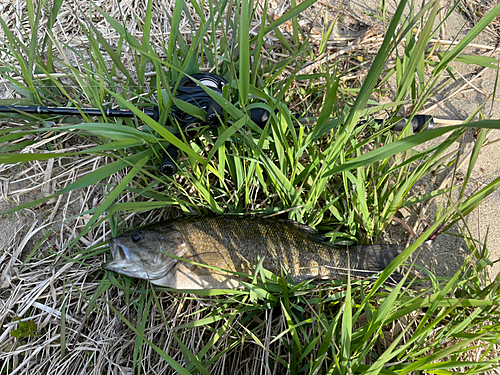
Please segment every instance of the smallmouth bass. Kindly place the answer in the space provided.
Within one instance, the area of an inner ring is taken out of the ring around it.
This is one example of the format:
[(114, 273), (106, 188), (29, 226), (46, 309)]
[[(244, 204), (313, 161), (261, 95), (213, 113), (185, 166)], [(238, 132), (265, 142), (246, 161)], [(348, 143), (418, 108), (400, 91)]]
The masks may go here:
[(346, 279), (349, 266), (351, 275), (360, 276), (368, 276), (384, 269), (402, 250), (400, 246), (386, 245), (370, 245), (350, 248), (331, 246), (321, 241), (316, 231), (308, 226), (291, 221), (235, 216), (196, 216), (191, 218), (170, 220), (129, 231), (109, 240), (113, 261), (103, 264), (103, 268), (132, 277), (149, 280), (154, 284), (175, 289), (232, 289), (240, 286), (238, 276), (229, 273), (197, 265), (173, 258), (170, 255), (217, 268), (252, 275), (259, 259), (263, 259), (263, 267), (278, 276), (282, 271), (296, 283), (308, 279)]

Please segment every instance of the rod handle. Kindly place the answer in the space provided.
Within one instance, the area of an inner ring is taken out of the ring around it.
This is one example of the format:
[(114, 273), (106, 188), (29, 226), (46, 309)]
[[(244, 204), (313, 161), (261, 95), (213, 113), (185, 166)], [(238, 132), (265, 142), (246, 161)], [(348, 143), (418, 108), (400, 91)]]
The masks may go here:
[[(410, 123), (414, 133), (417, 133), (421, 131), (429, 130), (434, 128), (434, 122), (432, 116), (426, 115), (415, 115), (412, 119)], [(391, 130), (396, 131), (402, 131), (405, 126), (408, 120), (404, 118), (403, 119), (394, 124), (391, 128)]]

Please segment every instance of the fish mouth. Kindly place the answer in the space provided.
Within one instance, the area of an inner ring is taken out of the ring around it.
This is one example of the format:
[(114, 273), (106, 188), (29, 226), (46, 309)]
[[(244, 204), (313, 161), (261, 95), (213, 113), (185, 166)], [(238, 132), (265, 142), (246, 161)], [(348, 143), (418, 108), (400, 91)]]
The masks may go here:
[(120, 244), (118, 240), (114, 238), (110, 238), (108, 241), (110, 248), (113, 260), (116, 261), (121, 261), (128, 260), (128, 258), (127, 254), (129, 253), (129, 249), (125, 246), (122, 244)]
[(107, 270), (114, 271), (123, 267), (118, 267), (128, 260), (127, 253), (127, 249), (114, 238), (109, 238), (108, 242), (113, 260), (111, 262), (103, 263), (102, 267)]
[(101, 267), (106, 270), (115, 272), (137, 278), (155, 280), (160, 279), (167, 275), (173, 269), (177, 263), (177, 261), (173, 262), (167, 269), (158, 270), (155, 272), (148, 268), (143, 264), (137, 262), (130, 259), (131, 250), (116, 238), (109, 238), (108, 242), (113, 260), (102, 264)]

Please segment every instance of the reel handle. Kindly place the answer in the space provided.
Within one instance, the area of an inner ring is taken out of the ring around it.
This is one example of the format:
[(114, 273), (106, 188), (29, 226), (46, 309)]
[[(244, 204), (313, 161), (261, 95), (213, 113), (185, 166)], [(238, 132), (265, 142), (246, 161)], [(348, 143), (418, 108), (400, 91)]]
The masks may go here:
[(224, 119), (224, 116), (222, 107), (215, 100), (211, 100), (207, 107), (206, 121), (208, 125), (212, 128), (219, 127)]
[(176, 164), (176, 160), (178, 156), (178, 148), (172, 145), (170, 145), (166, 150), (162, 163), (160, 165), (159, 169), (161, 173), (167, 176), (172, 176), (176, 174), (178, 169)]

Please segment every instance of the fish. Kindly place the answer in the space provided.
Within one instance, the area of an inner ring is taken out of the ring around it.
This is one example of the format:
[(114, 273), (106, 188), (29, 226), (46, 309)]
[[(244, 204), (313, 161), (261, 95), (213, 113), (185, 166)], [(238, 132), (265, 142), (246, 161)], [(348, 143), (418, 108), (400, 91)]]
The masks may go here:
[(256, 265), (261, 261), (264, 268), (277, 275), (284, 273), (288, 279), (296, 283), (310, 279), (347, 279), (349, 270), (351, 276), (369, 276), (385, 269), (390, 262), (402, 251), (401, 247), (392, 245), (372, 245), (353, 247), (332, 246), (322, 240), (316, 230), (303, 224), (288, 220), (226, 215), (217, 216), (196, 216), (165, 221), (128, 231), (108, 240), (113, 260), (102, 265), (104, 269), (135, 278), (149, 280), (153, 284), (179, 290), (208, 289), (233, 289), (242, 287), (242, 277), (231, 272), (254, 275)]

